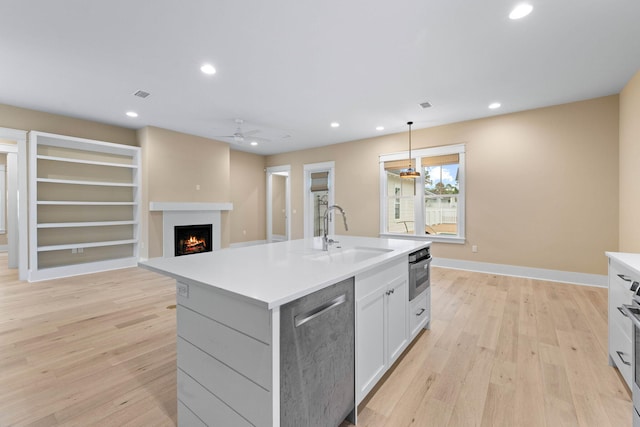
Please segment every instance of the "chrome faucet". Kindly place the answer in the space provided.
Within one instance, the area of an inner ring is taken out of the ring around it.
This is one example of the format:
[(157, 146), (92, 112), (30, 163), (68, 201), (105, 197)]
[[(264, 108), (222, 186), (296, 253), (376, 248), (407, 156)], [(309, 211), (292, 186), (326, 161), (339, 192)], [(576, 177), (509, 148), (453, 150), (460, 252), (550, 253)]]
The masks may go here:
[(338, 209), (343, 217), (344, 224), (345, 230), (349, 231), (348, 230), (346, 215), (345, 211), (340, 206), (336, 205), (330, 205), (326, 210), (324, 216), (324, 232), (322, 240), (323, 244), (322, 251), (328, 251), (329, 245), (339, 242), (332, 239), (328, 239), (327, 235), (328, 231), (329, 221), (328, 217), (331, 210), (334, 209)]

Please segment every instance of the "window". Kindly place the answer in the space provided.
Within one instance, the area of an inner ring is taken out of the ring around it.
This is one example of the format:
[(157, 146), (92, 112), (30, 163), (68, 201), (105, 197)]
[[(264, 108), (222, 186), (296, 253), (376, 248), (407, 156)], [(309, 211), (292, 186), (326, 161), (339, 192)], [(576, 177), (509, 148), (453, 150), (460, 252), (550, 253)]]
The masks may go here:
[(395, 237), (402, 235), (408, 238), (427, 238), (434, 241), (464, 243), (464, 144), (423, 149), (413, 151), (411, 165), (420, 171), (421, 176), (414, 180), (400, 177), (400, 172), (409, 167), (408, 152), (380, 156), (381, 201), (380, 218), (381, 227), (380, 234)]

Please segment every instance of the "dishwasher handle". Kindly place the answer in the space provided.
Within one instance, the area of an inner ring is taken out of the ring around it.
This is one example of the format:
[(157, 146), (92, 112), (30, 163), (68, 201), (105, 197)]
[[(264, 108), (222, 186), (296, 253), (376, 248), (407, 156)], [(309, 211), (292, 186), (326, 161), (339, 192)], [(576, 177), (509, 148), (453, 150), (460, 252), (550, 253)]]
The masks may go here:
[(294, 319), (294, 324), (296, 328), (332, 309), (342, 304), (346, 301), (346, 294), (343, 294), (327, 302), (320, 305), (315, 308), (308, 311), (295, 316)]

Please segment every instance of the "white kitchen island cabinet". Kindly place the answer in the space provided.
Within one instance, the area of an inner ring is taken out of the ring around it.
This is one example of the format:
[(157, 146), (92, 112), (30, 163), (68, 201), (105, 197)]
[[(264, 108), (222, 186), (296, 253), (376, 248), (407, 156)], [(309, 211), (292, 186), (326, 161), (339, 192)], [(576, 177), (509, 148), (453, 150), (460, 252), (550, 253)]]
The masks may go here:
[(632, 363), (632, 346), (633, 328), (632, 323), (621, 310), (622, 305), (631, 305), (634, 292), (637, 288), (637, 282), (640, 275), (640, 254), (606, 252), (609, 259), (608, 284), (609, 285), (608, 296), (609, 303), (608, 310), (609, 363), (612, 366), (617, 367), (630, 390), (632, 389), (633, 374)]
[(389, 262), (356, 276), (355, 284), (356, 300), (356, 314), (357, 368), (356, 379), (357, 391), (356, 396), (358, 404), (362, 401), (406, 347), (409, 341), (408, 306), (408, 268), (406, 259)]
[[(388, 323), (394, 331), (387, 330), (385, 343), (385, 367), (389, 365), (406, 347), (409, 340), (407, 265), (409, 253), (426, 246), (431, 242), (339, 236), (340, 246), (327, 252), (321, 251), (321, 239), (310, 239), (223, 250), (174, 258), (158, 258), (139, 263), (143, 267), (173, 277), (177, 280), (178, 425), (288, 426), (287, 421), (281, 417), (281, 372), (287, 365), (281, 367), (281, 309), (284, 305), (355, 276), (355, 291), (383, 289), (374, 283), (386, 282), (385, 292), (394, 290), (383, 303), (388, 313), (404, 311), (405, 315), (396, 314), (397, 319)], [(371, 287), (358, 287), (358, 279), (368, 279)], [(322, 425), (322, 420), (309, 420), (308, 426)], [(356, 372), (360, 361), (356, 348)], [(368, 332), (353, 327), (355, 334)], [(361, 395), (354, 389), (354, 399)], [(355, 323), (359, 322), (356, 311)]]

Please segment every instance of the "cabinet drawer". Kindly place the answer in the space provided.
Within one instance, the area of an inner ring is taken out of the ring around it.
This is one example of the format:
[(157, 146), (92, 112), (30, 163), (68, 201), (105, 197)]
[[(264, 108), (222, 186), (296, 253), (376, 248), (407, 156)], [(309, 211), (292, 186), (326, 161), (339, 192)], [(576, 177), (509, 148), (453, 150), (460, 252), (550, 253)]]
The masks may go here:
[(629, 388), (632, 389), (632, 341), (622, 329), (616, 325), (610, 325), (609, 330), (609, 349), (610, 356), (613, 361), (625, 380)]
[(411, 301), (409, 314), (410, 318), (410, 329), (412, 338), (417, 335), (430, 319), (429, 297), (431, 288), (429, 286), (424, 292)]
[(628, 339), (631, 339), (632, 329), (632, 322), (620, 310), (623, 304), (631, 305), (632, 299), (628, 291), (621, 290), (619, 289), (615, 291), (610, 288), (609, 297), (609, 319), (610, 327), (615, 326), (623, 330)]
[(359, 300), (366, 296), (378, 291), (381, 287), (385, 287), (391, 282), (401, 277), (408, 278), (408, 258), (401, 258), (403, 259), (390, 261), (361, 274), (356, 275), (355, 280), (355, 292), (356, 300)]

